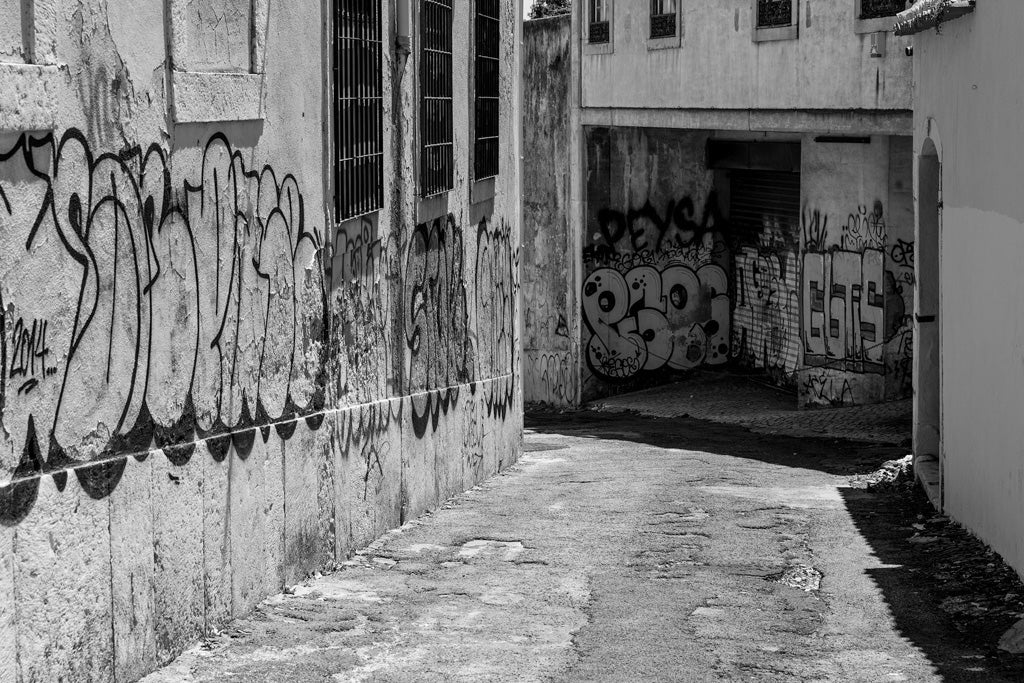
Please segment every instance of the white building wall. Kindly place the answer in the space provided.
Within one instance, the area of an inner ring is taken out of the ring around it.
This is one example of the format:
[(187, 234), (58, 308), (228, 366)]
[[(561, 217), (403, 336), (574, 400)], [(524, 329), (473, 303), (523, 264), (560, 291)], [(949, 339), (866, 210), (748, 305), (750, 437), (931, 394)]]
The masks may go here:
[[(910, 109), (910, 62), (903, 53), (908, 40), (888, 33), (885, 57), (871, 58), (871, 33), (857, 33), (855, 0), (799, 1), (797, 38), (764, 42), (754, 41), (752, 0), (719, 0), (715, 2), (675, 2), (681, 13), (679, 47), (658, 45), (649, 39), (649, 2), (633, 0), (612, 0), (612, 51), (601, 54), (586, 54), (582, 57), (583, 107), (730, 109)], [(702, 127), (715, 128), (714, 124), (705, 121)]]
[(995, 0), (978, 5), (974, 13), (943, 25), (940, 35), (930, 31), (915, 36), (915, 147), (919, 156), (928, 138), (940, 151), (942, 204), (940, 242), (941, 420), (943, 500), (946, 510), (1000, 553), (1019, 572), (1024, 572), (1024, 433), (1019, 410), (1024, 403), (1024, 346), (1021, 336), (1023, 290), (1015, 275), (1024, 256), (1024, 200), (1019, 181), (1024, 125), (1018, 112), (1024, 89), (1013, 65), (1019, 63), (1019, 28), (1024, 20), (1024, 7), (1013, 0)]

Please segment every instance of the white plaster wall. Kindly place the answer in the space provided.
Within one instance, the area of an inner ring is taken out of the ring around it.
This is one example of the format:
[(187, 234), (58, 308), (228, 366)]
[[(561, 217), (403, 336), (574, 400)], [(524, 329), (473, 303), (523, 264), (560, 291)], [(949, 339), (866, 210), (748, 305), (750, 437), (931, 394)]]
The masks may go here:
[(993, 0), (980, 5), (972, 15), (944, 24), (940, 35), (928, 31), (915, 37), (916, 102), (915, 107), (915, 145), (918, 155), (928, 137), (939, 147), (942, 173), (942, 201), (940, 249), (940, 311), (941, 338), (943, 491), (946, 510), (1000, 553), (1019, 573), (1024, 571), (1024, 514), (1024, 439), (1019, 412), (1023, 400), (1024, 347), (1020, 344), (1022, 291), (1016, 275), (1024, 252), (1024, 197), (1019, 182), (1024, 124), (1018, 112), (1024, 88), (1012, 65), (1019, 61), (1019, 27), (1024, 19), (1024, 6), (1013, 0)]
[(752, 4), (750, 0), (722, 0), (715, 2), (681, 2), (681, 47), (649, 50), (648, 3), (616, 0), (613, 10), (613, 53), (582, 56), (583, 107), (734, 109), (909, 109), (911, 104), (911, 61), (903, 53), (910, 40), (888, 33), (886, 57), (871, 58), (870, 35), (854, 33), (855, 5), (854, 0), (801, 0), (799, 10), (799, 39), (764, 42), (752, 41)]
[[(252, 4), (257, 19), (250, 73), (187, 73), (184, 68), (245, 71), (236, 58), (192, 64), (170, 60), (185, 32), (156, 0), (36, 0), (38, 66), (0, 65), (0, 234), (6, 242), (0, 265), (3, 343), (0, 416), (0, 680), (133, 680), (172, 658), (205, 631), (246, 612), (266, 596), (344, 557), (379, 534), (516, 461), (521, 448), (522, 390), (519, 369), (519, 8), (510, 0), (502, 4), (501, 173), (490, 206), (471, 208), (469, 187), (470, 1), (455, 2), (455, 185), (440, 224), (416, 227), (414, 186), (417, 58), (414, 50), (395, 100), (385, 77), (385, 205), (371, 223), (332, 224), (325, 138), (324, 6), (320, 0)], [(448, 289), (417, 299), (417, 286), (443, 268)], [(445, 351), (457, 343), (465, 352), (463, 365), (452, 373)], [(461, 300), (461, 320), (435, 314)], [(385, 75), (393, 73), (394, 57), (385, 54)], [(445, 247), (429, 240), (444, 232)]]

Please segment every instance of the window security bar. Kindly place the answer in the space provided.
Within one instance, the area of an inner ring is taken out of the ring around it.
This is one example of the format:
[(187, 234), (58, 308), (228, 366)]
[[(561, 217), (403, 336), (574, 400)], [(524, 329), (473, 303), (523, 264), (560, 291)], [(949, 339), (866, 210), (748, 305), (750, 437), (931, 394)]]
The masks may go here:
[(479, 180), (496, 176), (499, 170), (499, 99), (500, 77), (500, 25), (498, 0), (476, 0), (475, 110), (474, 179)]
[(792, 24), (792, 0), (758, 0), (757, 7), (757, 26), (760, 28), (788, 26)]
[(421, 137), (421, 195), (426, 197), (449, 191), (453, 188), (454, 166), (452, 71), (452, 0), (421, 0), (421, 38), (422, 44), (420, 133)]
[(860, 19), (884, 18), (885, 17), (894, 16), (905, 9), (907, 4), (906, 0), (861, 0), (861, 12)]
[(335, 193), (335, 216), (340, 221), (380, 209), (383, 205), (383, 85), (382, 62), (382, 18), (379, 0), (332, 0), (333, 30), (333, 56), (332, 75), (334, 90), (333, 150)]

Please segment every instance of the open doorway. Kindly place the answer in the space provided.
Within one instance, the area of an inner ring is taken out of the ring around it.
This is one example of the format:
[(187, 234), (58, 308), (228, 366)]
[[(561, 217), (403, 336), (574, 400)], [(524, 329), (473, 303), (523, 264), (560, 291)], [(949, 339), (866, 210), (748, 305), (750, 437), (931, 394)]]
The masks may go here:
[(935, 145), (930, 138), (925, 140), (919, 159), (916, 265), (914, 381), (914, 431), (913, 438), (915, 471), (936, 507), (942, 510), (942, 469), (941, 407), (942, 387), (940, 297), (941, 179), (941, 162)]

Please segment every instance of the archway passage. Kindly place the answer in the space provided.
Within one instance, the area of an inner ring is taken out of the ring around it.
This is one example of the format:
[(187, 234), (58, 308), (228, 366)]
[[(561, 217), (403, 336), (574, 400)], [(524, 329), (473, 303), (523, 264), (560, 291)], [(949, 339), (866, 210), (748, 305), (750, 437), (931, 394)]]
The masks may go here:
[(918, 227), (915, 270), (916, 274), (914, 379), (914, 451), (915, 469), (934, 503), (941, 507), (942, 444), (941, 433), (941, 353), (940, 290), (941, 166), (939, 155), (931, 139), (926, 139), (919, 158), (918, 191)]

